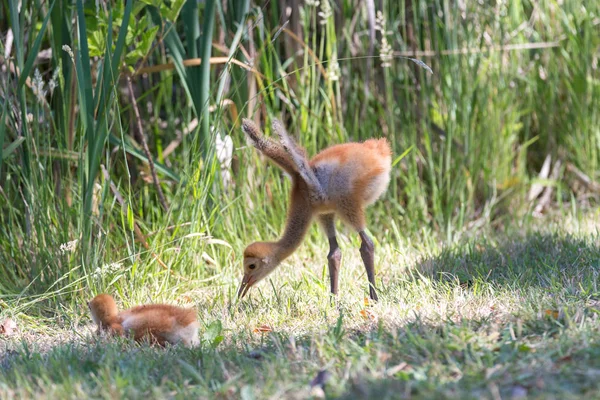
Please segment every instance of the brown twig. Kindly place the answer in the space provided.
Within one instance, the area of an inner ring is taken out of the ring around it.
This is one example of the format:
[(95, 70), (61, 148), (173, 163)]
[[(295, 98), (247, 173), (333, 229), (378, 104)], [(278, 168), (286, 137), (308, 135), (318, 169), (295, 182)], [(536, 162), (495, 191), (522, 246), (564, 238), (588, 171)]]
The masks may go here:
[(139, 139), (141, 143), (145, 154), (148, 160), (148, 162), (153, 181), (158, 193), (160, 202), (164, 210), (167, 211), (168, 209), (168, 205), (158, 179), (155, 168), (153, 159), (148, 147), (148, 146), (143, 130), (141, 120), (130, 75), (126, 77), (134, 112), (137, 124), (137, 128)]
[[(229, 63), (234, 64), (246, 70), (265, 78), (261, 73), (251, 66), (244, 63), (234, 58), (224, 57), (211, 57), (208, 62), (213, 65), (216, 64), (227, 64)], [(145, 67), (138, 69), (133, 75), (135, 76), (147, 73), (152, 73), (175, 69), (174, 63), (167, 63), (163, 64)], [(197, 66), (201, 65), (203, 59), (199, 58), (194, 58), (192, 59), (187, 59), (182, 62), (184, 66), (188, 67)]]
[(326, 71), (322, 63), (314, 52), (304, 41), (293, 32), (284, 27), (283, 32), (290, 36), (290, 37), (305, 49), (309, 55), (314, 61), (315, 64), (320, 71), (325, 78), (327, 75)]

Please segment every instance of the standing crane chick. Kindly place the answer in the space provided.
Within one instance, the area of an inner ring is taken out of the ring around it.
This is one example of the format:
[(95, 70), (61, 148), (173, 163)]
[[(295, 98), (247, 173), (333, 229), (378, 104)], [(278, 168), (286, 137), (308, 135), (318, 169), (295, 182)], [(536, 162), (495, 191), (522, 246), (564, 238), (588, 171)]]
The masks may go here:
[(98, 332), (105, 331), (112, 335), (131, 336), (138, 342), (147, 341), (164, 346), (167, 342), (173, 344), (181, 343), (189, 347), (199, 344), (198, 334), (199, 324), (196, 318), (196, 312), (191, 309), (162, 304), (153, 304), (137, 306), (119, 313), (115, 301), (110, 295), (100, 294), (88, 303), (94, 322), (98, 325)]
[(237, 295), (241, 299), (252, 286), (272, 272), (282, 261), (293, 253), (301, 243), (314, 216), (316, 216), (328, 237), (330, 249), (327, 257), (330, 276), (331, 294), (338, 294), (338, 277), (341, 259), (341, 251), (337, 243), (334, 219), (337, 216), (354, 228), (359, 234), (362, 242), (360, 252), (368, 277), (370, 298), (376, 301), (374, 262), (374, 244), (365, 231), (366, 225), (364, 209), (380, 197), (386, 190), (390, 180), (391, 160), (391, 149), (387, 139), (370, 139), (362, 143), (347, 143), (330, 147), (320, 152), (309, 161), (304, 150), (297, 145), (288, 135), (283, 126), (278, 120), (274, 120), (272, 127), (280, 139), (280, 143), (264, 137), (258, 127), (251, 120), (243, 119), (242, 128), (254, 146), (291, 176), (292, 180), (292, 188), (286, 226), (284, 232), (279, 240), (274, 242), (256, 242), (249, 245), (244, 252), (244, 275)]

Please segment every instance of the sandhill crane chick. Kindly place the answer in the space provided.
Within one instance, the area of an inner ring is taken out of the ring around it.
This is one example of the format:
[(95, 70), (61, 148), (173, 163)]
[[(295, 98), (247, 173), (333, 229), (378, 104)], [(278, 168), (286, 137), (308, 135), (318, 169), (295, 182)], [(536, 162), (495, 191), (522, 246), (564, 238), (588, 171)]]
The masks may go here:
[(182, 343), (187, 347), (199, 345), (198, 333), (199, 327), (195, 310), (164, 304), (152, 304), (137, 306), (119, 313), (115, 302), (111, 295), (101, 294), (88, 303), (94, 321), (98, 326), (99, 332), (107, 331), (111, 334), (130, 336), (139, 342), (145, 342), (155, 343), (163, 346), (167, 343), (175, 344)]
[(291, 176), (292, 184), (286, 226), (280, 239), (272, 242), (254, 242), (244, 250), (244, 274), (237, 296), (242, 299), (250, 288), (269, 274), (300, 245), (312, 220), (316, 217), (327, 235), (329, 242), (328, 264), (330, 275), (331, 294), (338, 294), (338, 278), (341, 254), (336, 238), (335, 217), (339, 217), (358, 232), (361, 239), (360, 253), (368, 276), (370, 299), (378, 300), (375, 285), (374, 256), (374, 245), (366, 232), (365, 208), (374, 202), (386, 191), (390, 178), (392, 152), (387, 139), (370, 139), (364, 142), (335, 145), (320, 152), (309, 161), (304, 150), (291, 139), (279, 121), (275, 120), (272, 126), (280, 139), (279, 143), (263, 136), (258, 127), (251, 120), (243, 119), (242, 129), (255, 147)]

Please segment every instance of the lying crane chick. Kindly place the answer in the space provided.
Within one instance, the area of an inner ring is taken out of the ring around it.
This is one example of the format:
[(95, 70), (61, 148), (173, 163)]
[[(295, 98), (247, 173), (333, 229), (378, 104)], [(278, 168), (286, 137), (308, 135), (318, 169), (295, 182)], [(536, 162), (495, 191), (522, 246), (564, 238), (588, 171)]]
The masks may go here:
[(199, 344), (198, 334), (199, 326), (195, 310), (162, 304), (152, 304), (137, 306), (119, 313), (113, 298), (106, 294), (100, 294), (88, 303), (94, 321), (98, 326), (99, 332), (106, 331), (112, 335), (131, 336), (138, 342), (146, 341), (164, 346), (167, 342), (173, 344), (182, 343), (187, 347)]
[(338, 277), (341, 259), (341, 252), (337, 243), (334, 219), (337, 216), (354, 228), (360, 234), (361, 242), (360, 252), (367, 274), (371, 299), (376, 300), (374, 261), (374, 245), (366, 232), (365, 208), (377, 200), (386, 190), (390, 180), (391, 160), (391, 149), (387, 139), (369, 139), (362, 143), (350, 143), (335, 145), (323, 150), (309, 161), (304, 149), (298, 146), (288, 135), (281, 123), (275, 119), (272, 126), (280, 139), (280, 143), (264, 137), (257, 126), (251, 120), (243, 119), (242, 129), (255, 147), (292, 177), (292, 187), (286, 225), (280, 240), (272, 242), (256, 242), (249, 245), (244, 252), (244, 276), (238, 292), (238, 298), (243, 297), (254, 284), (263, 279), (298, 248), (313, 218), (317, 218), (328, 237), (330, 248), (328, 256), (331, 290), (332, 294), (338, 294)]

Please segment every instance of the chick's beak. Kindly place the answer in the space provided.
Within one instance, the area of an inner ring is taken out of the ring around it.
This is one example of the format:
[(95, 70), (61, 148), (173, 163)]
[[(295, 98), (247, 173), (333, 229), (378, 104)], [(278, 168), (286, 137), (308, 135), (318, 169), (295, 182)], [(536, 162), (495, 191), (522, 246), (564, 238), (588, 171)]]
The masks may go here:
[(238, 299), (240, 299), (244, 297), (250, 288), (255, 282), (255, 278), (248, 274), (245, 274), (238, 290)]

